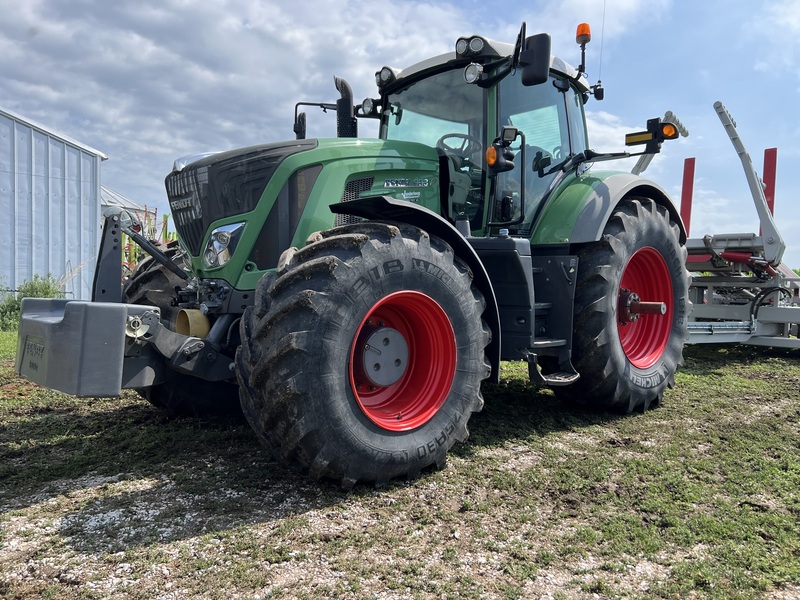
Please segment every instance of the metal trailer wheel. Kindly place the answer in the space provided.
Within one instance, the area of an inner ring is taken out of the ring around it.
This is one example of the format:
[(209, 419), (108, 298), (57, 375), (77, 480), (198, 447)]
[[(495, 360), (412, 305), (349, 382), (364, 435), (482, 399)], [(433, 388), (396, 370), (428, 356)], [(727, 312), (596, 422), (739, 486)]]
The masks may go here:
[(665, 390), (674, 385), (674, 375), (682, 360), (683, 345), (688, 336), (687, 319), (690, 308), (688, 297), (689, 275), (685, 268), (686, 250), (680, 243), (678, 226), (672, 222), (666, 209), (646, 197), (622, 201), (604, 228), (603, 238), (581, 250), (575, 298), (572, 360), (581, 377), (573, 385), (554, 389), (555, 393), (565, 400), (599, 409), (628, 413), (638, 409), (645, 410), (660, 403)]
[(481, 316), (485, 306), (484, 298), (472, 284), (471, 272), (446, 243), (412, 226), (365, 222), (315, 234), (304, 248), (285, 251), (275, 276), (266, 276), (259, 286), (256, 304), (245, 313), (240, 330), (242, 342), (236, 361), (243, 412), (262, 442), (276, 456), (314, 479), (329, 478), (350, 489), (356, 482), (382, 483), (397, 477), (413, 478), (430, 465), (442, 466), (450, 446), (468, 437), (467, 420), (484, 405), (479, 385), (491, 372), (484, 352), (491, 335)]

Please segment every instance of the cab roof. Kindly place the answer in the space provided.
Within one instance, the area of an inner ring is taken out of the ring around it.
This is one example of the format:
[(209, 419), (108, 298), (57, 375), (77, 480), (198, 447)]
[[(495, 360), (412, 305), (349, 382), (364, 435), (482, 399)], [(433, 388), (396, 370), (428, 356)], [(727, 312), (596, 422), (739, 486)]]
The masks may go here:
[[(514, 52), (515, 46), (508, 43), (495, 41), (481, 36), (469, 36), (465, 39), (480, 38), (486, 43), (484, 49), (479, 55), (470, 57), (460, 56), (454, 51), (428, 58), (403, 69), (398, 69), (390, 67), (396, 79), (381, 92), (388, 92), (403, 86), (404, 82), (410, 81), (430, 71), (437, 71), (446, 66), (465, 66), (473, 62), (483, 63), (496, 61), (503, 58), (510, 58)], [(578, 87), (581, 92), (590, 92), (590, 87), (585, 78), (580, 76), (577, 68), (555, 56), (551, 55), (550, 62), (550, 70), (569, 79)]]

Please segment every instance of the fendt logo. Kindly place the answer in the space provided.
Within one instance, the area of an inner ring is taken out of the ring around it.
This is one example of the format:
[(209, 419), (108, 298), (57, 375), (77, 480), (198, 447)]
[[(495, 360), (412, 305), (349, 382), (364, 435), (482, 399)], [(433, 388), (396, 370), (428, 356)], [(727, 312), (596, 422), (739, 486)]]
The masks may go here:
[(193, 206), (192, 197), (186, 197), (176, 200), (170, 201), (170, 206), (172, 210), (180, 210), (190, 208)]

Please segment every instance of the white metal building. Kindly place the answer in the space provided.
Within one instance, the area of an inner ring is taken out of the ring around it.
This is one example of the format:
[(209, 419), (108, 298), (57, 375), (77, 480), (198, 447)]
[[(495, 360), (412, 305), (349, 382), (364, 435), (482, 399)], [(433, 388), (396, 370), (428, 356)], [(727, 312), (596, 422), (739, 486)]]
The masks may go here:
[(101, 186), (100, 191), (100, 197), (101, 207), (104, 211), (107, 208), (121, 208), (138, 213), (143, 213), (146, 208), (139, 204), (119, 193), (104, 186)]
[(100, 164), (108, 157), (99, 151), (14, 113), (0, 108), (0, 289), (12, 289), (36, 275), (50, 275), (63, 282), (68, 298), (90, 299), (94, 268), (100, 235)]

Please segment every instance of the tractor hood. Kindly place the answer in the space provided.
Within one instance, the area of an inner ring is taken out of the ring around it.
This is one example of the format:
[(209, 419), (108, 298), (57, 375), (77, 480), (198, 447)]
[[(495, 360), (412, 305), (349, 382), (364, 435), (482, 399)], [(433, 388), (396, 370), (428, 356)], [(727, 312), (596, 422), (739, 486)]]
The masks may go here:
[(282, 161), (293, 154), (315, 148), (318, 142), (314, 139), (261, 145), (204, 155), (194, 162), (176, 161), (174, 169), (165, 179), (166, 190), (176, 229), (187, 249), (194, 255), (199, 254), (204, 236), (212, 222), (233, 215), (252, 211), (256, 206), (266, 185)]

